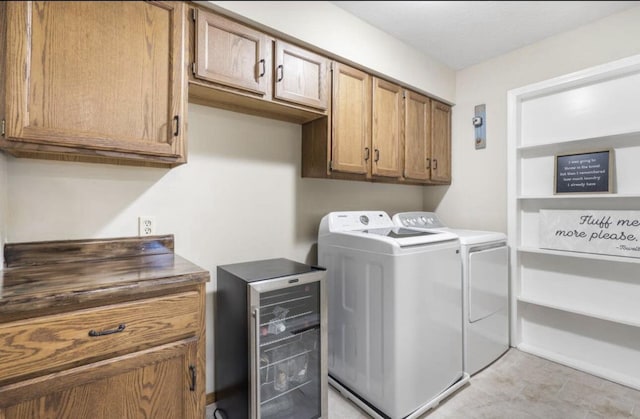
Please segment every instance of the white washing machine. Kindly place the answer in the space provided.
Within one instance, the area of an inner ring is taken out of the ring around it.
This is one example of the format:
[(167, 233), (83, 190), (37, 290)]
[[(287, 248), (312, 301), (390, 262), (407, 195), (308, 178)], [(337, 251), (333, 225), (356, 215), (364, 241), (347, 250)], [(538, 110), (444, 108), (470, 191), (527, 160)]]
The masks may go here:
[(412, 229), (395, 226), (387, 213), (380, 211), (356, 211), (352, 212), (332, 212), (321, 219), (318, 236), (318, 263), (327, 269), (328, 319), (328, 364), (330, 384), (374, 417), (399, 418), (416, 418), (466, 383), (470, 376), (463, 371), (462, 346), (462, 288), (460, 246), (457, 236), (449, 232)]
[(461, 249), (463, 276), (463, 323), (464, 370), (472, 376), (496, 360), (509, 349), (509, 309), (508, 256), (507, 238), (505, 234), (498, 232), (452, 229), (445, 226), (434, 212), (406, 212), (393, 215), (394, 225), (423, 229), (449, 232), (458, 236), (461, 243)]

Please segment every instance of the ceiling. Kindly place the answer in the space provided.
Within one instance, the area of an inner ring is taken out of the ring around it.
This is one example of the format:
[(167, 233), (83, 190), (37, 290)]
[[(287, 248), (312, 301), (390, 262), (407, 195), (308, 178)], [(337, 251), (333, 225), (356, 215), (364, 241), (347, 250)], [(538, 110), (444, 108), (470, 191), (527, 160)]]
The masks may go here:
[(396, 38), (414, 47), (455, 70), (459, 70), (562, 32), (570, 30), (615, 13), (640, 5), (640, 1), (333, 1), (332, 3)]

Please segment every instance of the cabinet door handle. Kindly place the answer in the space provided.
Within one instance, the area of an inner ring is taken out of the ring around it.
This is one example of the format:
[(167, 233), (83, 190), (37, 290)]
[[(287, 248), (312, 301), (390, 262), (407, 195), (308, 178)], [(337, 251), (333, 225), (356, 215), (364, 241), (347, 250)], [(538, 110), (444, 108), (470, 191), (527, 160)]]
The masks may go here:
[(369, 160), (370, 156), (370, 151), (369, 147), (366, 147), (365, 150), (365, 155), (364, 160), (367, 161)]
[(374, 161), (377, 162), (379, 161), (380, 154), (378, 149), (375, 149), (375, 157)]
[(433, 170), (437, 170), (438, 166), (437, 163), (437, 159), (433, 159)]
[(91, 337), (95, 337), (119, 333), (125, 330), (126, 326), (125, 324), (120, 324), (117, 329), (106, 330), (102, 331), (90, 330), (87, 334)]
[(196, 368), (194, 365), (190, 365), (189, 368), (191, 379), (190, 387), (190, 391), (195, 391), (196, 387)]
[(180, 121), (179, 115), (175, 115), (173, 119), (175, 123), (175, 130), (173, 134), (174, 137), (176, 137), (179, 135)]
[(277, 71), (279, 71), (279, 76), (278, 76), (276, 81), (279, 82), (283, 80), (284, 74), (283, 76), (284, 70), (283, 71), (283, 66), (282, 64), (277, 66)]
[(431, 169), (431, 160), (428, 156), (426, 159), (426, 169), (429, 170)]
[(260, 66), (261, 64), (262, 69), (258, 77), (262, 77), (264, 76), (266, 72), (266, 68), (265, 59), (260, 59), (259, 62)]

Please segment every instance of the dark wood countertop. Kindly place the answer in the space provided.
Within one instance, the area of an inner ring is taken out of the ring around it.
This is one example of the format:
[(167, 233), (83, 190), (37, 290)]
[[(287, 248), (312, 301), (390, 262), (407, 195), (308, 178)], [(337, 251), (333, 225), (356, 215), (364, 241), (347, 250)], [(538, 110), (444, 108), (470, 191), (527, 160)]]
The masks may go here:
[(151, 297), (175, 289), (209, 281), (209, 272), (173, 253), (173, 235), (164, 236), (23, 243), (5, 245), (5, 268), (0, 273), (0, 322), (63, 311), (88, 307), (114, 300), (123, 301), (138, 298), (143, 294)]

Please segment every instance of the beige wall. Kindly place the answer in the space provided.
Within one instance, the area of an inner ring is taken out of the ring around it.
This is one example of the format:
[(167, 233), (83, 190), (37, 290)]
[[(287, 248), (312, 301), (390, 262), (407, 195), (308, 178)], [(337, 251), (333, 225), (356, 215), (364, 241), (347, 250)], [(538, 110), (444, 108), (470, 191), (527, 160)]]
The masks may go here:
[[(437, 187), (426, 190), (424, 208), (435, 208), (447, 225), (465, 228), (507, 231), (506, 183), (507, 169), (506, 155), (507, 147), (507, 110), (506, 103), (508, 90), (628, 56), (640, 53), (640, 6), (520, 49), (510, 53), (458, 72), (456, 79), (456, 105), (453, 110), (452, 185), (448, 188)], [(471, 120), (474, 115), (474, 107), (479, 104), (486, 104), (487, 114), (487, 149), (474, 150), (474, 132)]]

